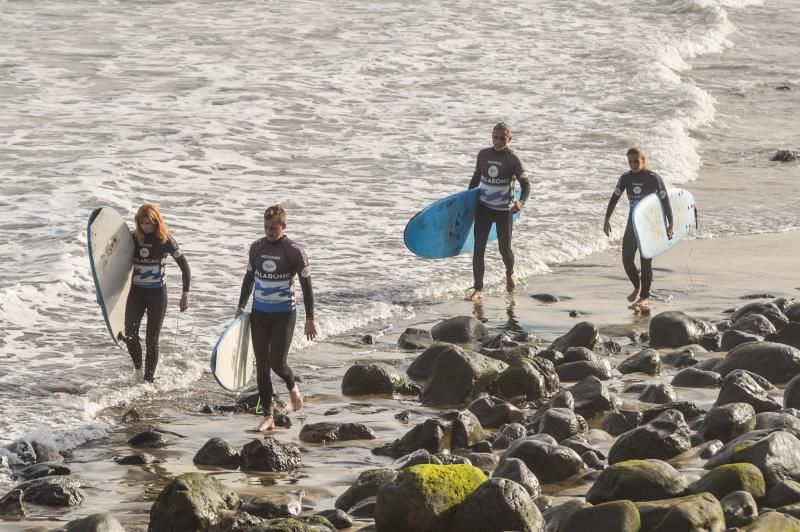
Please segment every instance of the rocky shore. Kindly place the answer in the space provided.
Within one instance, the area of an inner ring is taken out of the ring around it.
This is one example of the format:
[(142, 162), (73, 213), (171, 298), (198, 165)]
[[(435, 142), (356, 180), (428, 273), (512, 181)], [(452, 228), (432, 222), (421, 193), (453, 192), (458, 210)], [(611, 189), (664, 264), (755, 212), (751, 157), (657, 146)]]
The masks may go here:
[[(594, 262), (558, 268), (551, 275), (527, 280), (536, 290), (492, 296), (481, 307), (459, 300), (435, 305), (389, 331), (343, 338), (299, 354), (297, 360), (308, 402), (306, 415), (283, 413), (277, 430), (267, 435), (249, 434), (255, 397), (251, 390), (233, 398), (209, 387), (114, 410), (120, 429), (111, 437), (63, 454), (34, 438), (15, 442), (10, 450), (20, 460), (0, 462), (0, 472), (16, 481), (0, 498), (1, 530), (338, 530), (632, 530), (800, 530), (800, 302), (794, 299), (792, 248), (800, 237), (790, 234), (686, 242), (656, 263), (657, 307), (650, 316), (633, 315), (605, 293), (624, 294), (626, 289), (616, 255), (593, 257)], [(728, 256), (732, 257), (724, 271), (713, 268)]]

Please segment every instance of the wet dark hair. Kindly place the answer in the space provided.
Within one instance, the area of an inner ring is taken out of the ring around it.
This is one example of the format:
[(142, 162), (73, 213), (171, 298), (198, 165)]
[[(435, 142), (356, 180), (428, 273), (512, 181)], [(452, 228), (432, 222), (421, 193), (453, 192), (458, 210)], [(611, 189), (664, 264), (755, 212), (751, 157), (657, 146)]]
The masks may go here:
[(281, 204), (276, 204), (267, 208), (264, 213), (264, 217), (265, 221), (271, 219), (278, 218), (281, 224), (286, 225), (287, 219), (287, 215), (285, 210)]

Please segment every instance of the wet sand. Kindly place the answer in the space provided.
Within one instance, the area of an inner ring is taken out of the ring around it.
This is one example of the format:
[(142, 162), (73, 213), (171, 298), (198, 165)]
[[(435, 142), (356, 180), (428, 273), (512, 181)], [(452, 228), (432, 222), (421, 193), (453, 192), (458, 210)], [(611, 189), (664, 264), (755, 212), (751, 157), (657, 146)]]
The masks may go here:
[[(376, 345), (364, 345), (360, 333), (323, 342), (292, 356), (308, 404), (300, 414), (292, 414), (293, 427), (276, 429), (274, 436), (284, 442), (293, 441), (301, 447), (304, 466), (292, 474), (258, 474), (205, 468), (243, 497), (303, 489), (305, 509), (315, 511), (332, 508), (335, 500), (364, 469), (391, 465), (391, 459), (373, 455), (370, 449), (404, 435), (414, 424), (440, 412), (413, 399), (381, 397), (354, 398), (341, 396), (340, 385), (344, 373), (355, 361), (374, 360), (387, 361), (405, 369), (418, 353), (398, 350), (395, 342), (407, 326), (426, 328), (449, 316), (476, 315), (492, 330), (522, 328), (549, 342), (580, 321), (592, 321), (607, 336), (630, 348), (629, 332), (648, 330), (649, 317), (636, 315), (626, 307), (630, 286), (621, 266), (618, 251), (596, 255), (577, 263), (553, 267), (550, 274), (526, 279), (512, 296), (500, 288), (490, 289), (484, 303), (476, 304), (457, 298), (428, 306), (378, 335)], [(219, 436), (238, 449), (258, 435), (245, 432), (257, 425), (259, 418), (250, 414), (200, 414), (204, 404), (231, 404), (235, 395), (218, 389), (209, 372), (195, 389), (154, 397), (139, 405), (122, 405), (103, 414), (119, 418), (132, 407), (142, 415), (142, 421), (108, 439), (92, 442), (75, 449), (65, 462), (86, 483), (84, 504), (76, 511), (47, 511), (20, 522), (0, 521), (0, 530), (54, 529), (73, 519), (99, 512), (110, 512), (130, 530), (146, 530), (151, 504), (169, 480), (180, 473), (198, 470), (191, 459), (208, 439)], [(679, 310), (713, 322), (725, 318), (724, 310), (747, 303), (747, 296), (764, 293), (776, 297), (797, 297), (800, 281), (795, 276), (796, 251), (800, 248), (800, 232), (686, 240), (655, 261), (653, 316), (665, 310)], [(302, 424), (324, 421), (365, 423), (379, 435), (377, 440), (324, 445), (302, 444), (297, 437)], [(138, 429), (151, 426), (167, 431), (171, 444), (166, 448), (146, 451), (164, 462), (145, 466), (118, 466), (113, 459), (137, 452), (125, 442)], [(668, 368), (663, 376), (645, 379), (642, 375), (629, 375), (609, 381), (609, 387), (632, 406), (636, 394), (620, 394), (626, 385), (637, 381), (668, 382), (676, 371)], [(589, 485), (578, 476), (562, 483), (542, 485), (544, 494), (559, 496), (582, 496)], [(691, 400), (707, 410), (719, 391), (678, 388), (679, 400)], [(699, 474), (701, 463), (689, 452), (670, 461), (690, 476)], [(614, 440), (603, 431), (592, 430), (587, 437), (601, 450), (606, 452)], [(547, 304), (530, 297), (541, 292), (561, 297), (562, 301)], [(393, 417), (404, 409), (412, 412), (411, 424), (405, 425)], [(496, 249), (490, 249), (487, 260), (498, 260)], [(612, 357), (612, 364), (617, 364), (628, 354)], [(367, 526), (371, 521), (358, 521), (355, 529)], [(570, 311), (577, 311), (581, 316), (571, 318)], [(277, 388), (287, 401), (285, 389)]]

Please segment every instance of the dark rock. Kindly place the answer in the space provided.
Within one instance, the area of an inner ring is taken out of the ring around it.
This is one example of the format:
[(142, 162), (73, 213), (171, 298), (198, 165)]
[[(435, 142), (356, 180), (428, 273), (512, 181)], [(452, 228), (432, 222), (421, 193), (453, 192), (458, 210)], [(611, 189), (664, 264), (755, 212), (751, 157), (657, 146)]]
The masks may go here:
[(625, 410), (619, 410), (621, 411), (611, 412), (603, 421), (601, 428), (613, 436), (618, 436), (640, 425), (643, 420), (643, 415), (641, 411)]
[(497, 428), (505, 424), (519, 422), (523, 419), (523, 413), (515, 406), (508, 402), (493, 396), (482, 396), (470, 403), (467, 409), (477, 417), (483, 427), (488, 428)]
[(490, 452), (489, 453), (471, 452), (467, 452), (462, 454), (464, 458), (468, 459), (471, 464), (486, 472), (493, 470), (499, 465), (499, 456)]
[(581, 458), (588, 468), (593, 469), (599, 471), (606, 469), (608, 465), (600, 456), (596, 451), (591, 450), (585, 452), (581, 454)]
[(162, 448), (169, 445), (169, 441), (160, 432), (153, 430), (146, 430), (136, 434), (129, 439), (128, 442), (131, 446), (149, 448)]
[(783, 403), (785, 408), (800, 408), (800, 374), (790, 380), (787, 384), (784, 390)]
[(735, 321), (732, 326), (732, 330), (736, 330), (753, 335), (763, 337), (773, 334), (777, 332), (775, 326), (763, 315), (755, 313), (751, 313)]
[(406, 383), (405, 379), (398, 369), (389, 364), (381, 362), (372, 362), (363, 364), (357, 364), (350, 367), (343, 377), (341, 386), (343, 394), (355, 396), (362, 395), (390, 395), (403, 389)]
[(673, 378), (671, 382), (672, 386), (691, 388), (715, 388), (721, 386), (721, 375), (715, 372), (701, 370), (694, 367), (687, 367), (678, 372)]
[(746, 491), (735, 491), (730, 493), (720, 500), (723, 510), (727, 527), (741, 527), (750, 524), (758, 515), (758, 510), (757, 505), (752, 495)]
[(317, 515), (321, 516), (326, 519), (338, 530), (350, 528), (354, 525), (353, 521), (347, 513), (339, 509), (331, 509), (318, 512)]
[(655, 347), (679, 347), (696, 343), (707, 333), (716, 332), (713, 324), (690, 316), (680, 311), (665, 311), (652, 318), (649, 326), (650, 344)]
[(667, 459), (682, 453), (691, 448), (690, 431), (681, 413), (676, 410), (667, 410), (647, 424), (643, 425), (621, 435), (612, 446), (609, 452), (609, 463), (614, 464), (618, 462), (634, 459), (645, 459), (649, 458), (662, 459)]
[(714, 368), (725, 358), (720, 356), (721, 357), (712, 357), (702, 360), (696, 364), (693, 368), (705, 371), (715, 371)]
[(620, 500), (597, 505), (580, 508), (565, 517), (558, 527), (558, 532), (583, 532), (587, 530), (612, 530), (622, 532), (638, 532), (641, 526), (641, 522), (638, 509), (633, 502), (626, 500)]
[(468, 410), (454, 411), (443, 412), (439, 417), (446, 422), (450, 428), (450, 441), (451, 449), (461, 449), (468, 448), (484, 438), (484, 433), (483, 429), (477, 417)]
[(684, 494), (689, 484), (686, 478), (669, 464), (660, 460), (647, 459), (649, 460), (630, 460), (611, 465), (601, 472), (598, 478), (589, 490), (586, 496), (586, 501), (595, 504), (617, 500), (627, 499), (633, 501), (647, 501), (664, 499), (680, 496)]
[(769, 489), (761, 502), (763, 506), (771, 508), (779, 508), (784, 506), (793, 505), (800, 503), (800, 483), (790, 479), (786, 479), (776, 484)]
[(473, 352), (448, 350), (441, 353), (434, 363), (432, 373), (425, 385), (422, 392), (422, 399), (424, 403), (440, 406), (455, 406), (464, 404), (478, 396), (489, 388), (508, 366), (504, 363)]
[(575, 403), (572, 395), (567, 389), (560, 389), (557, 393), (550, 398), (550, 400), (540, 406), (533, 415), (525, 420), (528, 429), (534, 432), (538, 432), (541, 421), (545, 413), (552, 408), (565, 408), (574, 411)]
[(742, 532), (771, 532), (775, 531), (786, 532), (796, 532), (800, 531), (800, 520), (790, 516), (777, 512), (768, 512), (762, 514), (755, 518), (751, 524), (739, 529)]
[(707, 460), (716, 454), (723, 446), (723, 442), (717, 439), (706, 441), (706, 442), (699, 446), (699, 456), (704, 459)]
[(714, 406), (720, 406), (731, 403), (746, 403), (752, 405), (756, 413), (779, 410), (780, 406), (756, 380), (746, 373), (738, 372), (725, 377), (716, 401)]
[(12, 490), (21, 490), (24, 503), (44, 506), (65, 507), (73, 508), (81, 505), (84, 500), (84, 496), (80, 489), (81, 481), (72, 476), (50, 476), (27, 481), (17, 485)]
[(662, 362), (668, 365), (679, 369), (692, 366), (698, 363), (695, 352), (707, 352), (707, 350), (701, 346), (697, 345), (690, 345), (674, 351), (672, 351), (661, 356)]
[(720, 351), (721, 339), (721, 333), (714, 331), (702, 335), (698, 341), (699, 345), (708, 351), (714, 351), (712, 352)]
[(535, 294), (531, 295), (532, 298), (544, 303), (555, 303), (561, 301), (560, 297), (551, 294), (547, 294), (541, 293), (543, 294)]
[(589, 322), (580, 322), (564, 335), (558, 338), (550, 344), (549, 349), (564, 353), (569, 347), (584, 347), (593, 350), (599, 338), (599, 335), (596, 326)]
[(594, 376), (602, 380), (610, 380), (612, 376), (612, 369), (610, 363), (606, 360), (599, 360), (595, 361), (579, 361), (563, 363), (555, 368), (560, 381), (569, 381), (574, 382), (582, 380), (589, 376)]
[(788, 478), (795, 480), (800, 479), (800, 440), (787, 432), (777, 431), (766, 434), (764, 431), (753, 431), (731, 441), (705, 464), (705, 469), (712, 469), (720, 465), (732, 463), (751, 463), (760, 469), (765, 480), (768, 488)]
[(413, 328), (407, 328), (400, 336), (398, 340), (398, 347), (402, 349), (413, 350), (425, 349), (433, 343), (433, 339), (430, 332), (431, 331)]
[(471, 316), (459, 316), (446, 319), (431, 328), (431, 335), (434, 340), (442, 342), (457, 343), (468, 343), (487, 335), (488, 331), (485, 325), (475, 318)]
[(756, 420), (756, 412), (752, 405), (745, 403), (730, 403), (722, 406), (717, 406), (713, 408), (707, 413), (703, 422), (702, 433), (703, 438), (707, 441), (717, 439), (725, 443), (741, 435), (751, 431), (755, 428)]
[(283, 517), (294, 517), (300, 515), (302, 508), (302, 500), (305, 492), (301, 491), (284, 491), (280, 493), (257, 497), (249, 500), (243, 503), (241, 509), (250, 514), (262, 518), (267, 519)]
[(569, 313), (569, 316), (573, 318), (578, 318), (582, 316), (583, 314), (580, 312), (575, 310), (571, 310)]
[(499, 393), (506, 397), (524, 396), (527, 400), (540, 400), (553, 394), (558, 390), (559, 380), (552, 362), (538, 357), (530, 360), (521, 360), (508, 366), (497, 379), (496, 386)]
[(406, 372), (410, 376), (415, 379), (428, 379), (432, 373), (437, 359), (443, 353), (451, 350), (460, 353), (465, 353), (467, 350), (453, 344), (441, 342), (436, 342), (428, 347), (418, 356), (412, 362)]
[(212, 438), (194, 455), (193, 462), (196, 465), (204, 465), (215, 466), (230, 469), (238, 469), (241, 464), (241, 457), (239, 453), (225, 441), (220, 438)]
[(366, 334), (361, 338), (361, 342), (367, 345), (374, 345), (376, 341), (376, 339), (374, 335), (370, 334)]
[(629, 374), (638, 372), (653, 376), (661, 374), (663, 367), (662, 361), (659, 353), (653, 349), (645, 349), (627, 358), (616, 367), (617, 371), (623, 374)]
[(664, 404), (676, 401), (677, 399), (677, 393), (671, 385), (664, 383), (658, 383), (656, 384), (648, 384), (639, 396), (638, 400), (647, 403)]
[(570, 410), (565, 408), (552, 408), (545, 413), (540, 424), (539, 432), (551, 435), (556, 441), (560, 441), (582, 432), (586, 431), (588, 427), (584, 419)]
[(282, 443), (272, 437), (265, 437), (264, 440), (252, 440), (243, 447), (240, 454), (242, 461), (241, 470), (248, 471), (288, 472), (301, 466), (301, 456), (299, 448), (293, 443)]
[(220, 521), (222, 512), (237, 510), (242, 503), (236, 493), (226, 487), (214, 476), (191, 472), (182, 474), (171, 481), (161, 492), (151, 507), (148, 531), (153, 532), (189, 530), (207, 530)]
[(690, 485), (688, 489), (689, 493), (699, 493), (708, 492), (720, 499), (732, 492), (739, 491), (746, 491), (756, 498), (762, 498), (765, 493), (765, 482), (762, 473), (755, 465), (748, 463), (732, 463), (718, 466)]
[(796, 348), (800, 348), (800, 322), (793, 321), (781, 330), (766, 338), (771, 342), (788, 345)]
[(668, 410), (675, 410), (681, 413), (684, 419), (691, 420), (696, 418), (706, 412), (699, 409), (693, 402), (680, 401), (678, 402), (672, 402), (661, 405), (654, 406), (642, 411), (642, 423), (647, 423), (659, 416)]
[(123, 465), (144, 465), (163, 462), (161, 460), (147, 453), (136, 453), (131, 455), (126, 456), (115, 459), (116, 463)]
[(512, 423), (503, 426), (496, 435), (491, 448), (500, 450), (505, 449), (515, 440), (527, 436), (526, 427), (518, 423)]
[(796, 437), (800, 438), (800, 419), (791, 414), (783, 412), (764, 412), (756, 415), (755, 430), (782, 430), (791, 433)]
[(476, 488), (455, 510), (452, 523), (451, 530), (466, 530), (478, 532), (493, 532), (499, 530), (543, 530), (545, 525), (543, 517), (526, 490), (514, 481), (503, 478), (491, 478)]
[(483, 440), (478, 442), (470, 447), (470, 451), (478, 453), (492, 453), (494, 449), (492, 443), (487, 440)]
[(0, 498), (0, 517), (17, 518), (25, 518), (29, 517), (29, 513), (22, 502), (23, 492), (21, 489), (13, 489)]
[(506, 347), (494, 349), (489, 349), (483, 347), (479, 349), (479, 353), (489, 357), (503, 362), (509, 364), (515, 361), (523, 359), (529, 359), (534, 357), (534, 350), (531, 346), (525, 345), (521, 345), (516, 347)]
[(95, 513), (83, 518), (74, 520), (67, 523), (63, 528), (63, 532), (125, 532), (125, 529), (121, 523), (109, 513)]
[(742, 344), (752, 342), (758, 342), (762, 340), (762, 338), (754, 334), (737, 330), (727, 330), (721, 335), (720, 348), (724, 351), (729, 351)]
[(358, 519), (374, 519), (376, 502), (377, 496), (373, 497), (370, 497), (359, 502), (350, 510), (349, 514)]
[(50, 476), (62, 476), (71, 475), (71, 471), (69, 468), (58, 463), (50, 463), (44, 462), (31, 465), (25, 468), (18, 473), (19, 477), (23, 479), (28, 480)]
[(555, 365), (562, 363), (564, 359), (564, 355), (562, 352), (550, 349), (544, 349), (536, 354), (537, 358), (545, 359), (551, 361)]
[(683, 532), (698, 531), (721, 532), (725, 530), (724, 512), (719, 502), (713, 495), (707, 493), (656, 501), (640, 502), (636, 503), (641, 519), (642, 530), (651, 530), (655, 532)]
[(35, 454), (37, 463), (62, 463), (64, 459), (60, 452), (55, 448), (51, 446), (35, 440), (30, 442)]
[(782, 344), (766, 342), (740, 344), (727, 354), (723, 360), (713, 369), (724, 377), (729, 373), (737, 369), (744, 369), (762, 376), (774, 384), (786, 383), (792, 378), (800, 373), (800, 349)]
[(334, 504), (335, 508), (343, 511), (348, 512), (359, 502), (377, 495), (378, 488), (385, 483), (395, 479), (398, 472), (390, 468), (382, 468), (380, 469), (372, 469), (362, 472), (351, 486), (337, 498)]
[(590, 361), (594, 362), (598, 360), (597, 355), (592, 351), (584, 347), (569, 347), (564, 353), (562, 363), (565, 363), (581, 361)]
[(607, 387), (596, 377), (590, 376), (567, 389), (573, 397), (575, 402), (575, 412), (588, 420), (592, 418), (597, 414), (604, 411), (612, 411), (616, 409), (616, 402), (609, 393)]
[(510, 458), (517, 458), (523, 461), (539, 480), (546, 482), (559, 481), (571, 477), (584, 469), (584, 463), (576, 452), (569, 448), (555, 444), (548, 443), (534, 437), (529, 437), (516, 440), (511, 444), (499, 464)]
[(6, 449), (11, 453), (17, 456), (20, 463), (27, 466), (37, 462), (37, 458), (36, 453), (30, 441), (22, 439), (14, 441), (6, 446)]
[(547, 524), (547, 532), (556, 532), (559, 528), (562, 522), (564, 522), (568, 516), (583, 508), (589, 508), (592, 506), (580, 499), (571, 499), (561, 504), (551, 507), (542, 513)]
[(792, 303), (788, 305), (784, 312), (788, 319), (793, 322), (800, 322), (800, 301)]
[(439, 452), (449, 447), (449, 441), (452, 425), (440, 419), (427, 419), (422, 423), (415, 426), (402, 437), (391, 443), (373, 449), (373, 454), (382, 455), (398, 458), (422, 448), (432, 453)]
[(311, 443), (327, 443), (340, 441), (361, 440), (370, 440), (378, 438), (372, 429), (361, 423), (343, 423), (321, 422), (304, 425), (299, 434), (299, 439), (304, 442)]
[(516, 482), (525, 488), (529, 495), (534, 499), (540, 496), (541, 492), (539, 481), (523, 461), (517, 458), (506, 458), (496, 467), (492, 474), (492, 478), (505, 478)]
[[(800, 161), (800, 152), (793, 150), (778, 150), (770, 159), (771, 161), (780, 162), (793, 162)], [(786, 90), (785, 86), (781, 86), (779, 90)]]

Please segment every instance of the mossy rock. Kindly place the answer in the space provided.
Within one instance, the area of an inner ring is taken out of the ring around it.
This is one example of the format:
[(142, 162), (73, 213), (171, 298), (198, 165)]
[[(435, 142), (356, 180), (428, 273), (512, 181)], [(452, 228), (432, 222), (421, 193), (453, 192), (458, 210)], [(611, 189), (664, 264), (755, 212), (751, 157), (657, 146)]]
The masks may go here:
[(749, 463), (732, 463), (718, 466), (690, 485), (688, 492), (693, 493), (709, 492), (719, 499), (735, 491), (747, 491), (756, 499), (763, 497), (766, 492), (765, 480), (759, 468)]
[(443, 466), (439, 465), (421, 464), (405, 469), (398, 474), (397, 478), (383, 485), (378, 491), (375, 512), (375, 523), (377, 528), (383, 532), (404, 531), (411, 532), (418, 531), (447, 530), (455, 508), (459, 504), (487, 479), (482, 470), (474, 466), (461, 464)]
[(669, 464), (660, 460), (628, 460), (611, 465), (602, 471), (586, 495), (587, 502), (597, 504), (617, 500), (645, 501), (652, 500), (660, 500), (683, 495), (688, 487), (688, 482), (684, 476)]
[(773, 532), (777, 531), (784, 532), (800, 532), (800, 520), (785, 514), (777, 512), (767, 512), (756, 518), (752, 523), (745, 527), (738, 529), (742, 532)]
[(640, 514), (642, 530), (656, 530), (660, 532), (687, 532), (696, 530), (715, 531), (725, 531), (724, 511), (720, 503), (711, 493), (701, 493), (699, 494), (657, 501), (641, 502), (635, 503)]
[(638, 532), (641, 527), (641, 521), (638, 509), (632, 501), (626, 500), (620, 500), (582, 508), (577, 510), (570, 514), (559, 524), (558, 532), (581, 532), (589, 530), (628, 532)]

